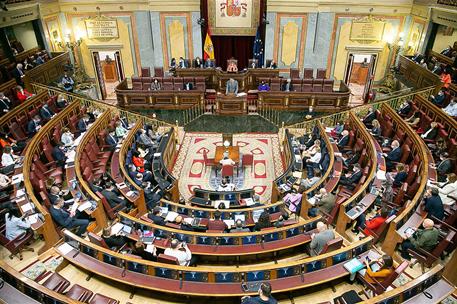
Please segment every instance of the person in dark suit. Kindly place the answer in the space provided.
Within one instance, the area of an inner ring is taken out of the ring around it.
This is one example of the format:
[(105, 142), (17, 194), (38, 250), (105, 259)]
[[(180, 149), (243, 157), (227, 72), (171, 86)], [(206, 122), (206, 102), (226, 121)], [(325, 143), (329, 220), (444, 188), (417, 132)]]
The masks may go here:
[(221, 213), (218, 209), (214, 214), (214, 220), (209, 220), (208, 225), (208, 230), (215, 230), (224, 231), (229, 228), (228, 227), (226, 223), (222, 220), (221, 219)]
[(115, 135), (115, 130), (107, 130), (107, 134), (105, 140), (106, 144), (110, 146), (112, 150), (116, 150), (115, 149), (118, 143), (118, 141)]
[(393, 140), (395, 141), (392, 141), (391, 146), (392, 150), (388, 153), (387, 154), (385, 153), (383, 154), (385, 158), (387, 170), (392, 170), (395, 166), (394, 162), (399, 162), (401, 158), (401, 150), (399, 142), (397, 140)]
[(344, 130), (341, 134), (342, 135), (339, 141), (338, 141), (337, 145), (340, 150), (347, 145), (348, 145), (349, 141), (349, 132), (348, 130)]
[(18, 85), (22, 86), (23, 87), (24, 85), (23, 78), (25, 75), (24, 71), (23, 70), (23, 65), (20, 63), (18, 63), (14, 69), (13, 69), (11, 73), (15, 79)]
[(401, 187), (404, 182), (406, 181), (408, 174), (406, 171), (405, 165), (400, 163), (398, 165), (397, 163), (396, 169), (397, 173), (394, 178), (393, 185), (395, 187)]
[(204, 66), (203, 61), (199, 58), (201, 57), (196, 57), (193, 61), (193, 67), (196, 68), (203, 68), (203, 64)]
[(430, 97), (431, 101), (436, 105), (438, 106), (442, 106), (444, 103), (446, 96), (445, 91), (446, 93), (447, 89), (443, 87), (438, 93), (436, 96), (432, 95)]
[(63, 209), (64, 203), (64, 199), (60, 198), (48, 209), (54, 221), (58, 223), (61, 226), (68, 229), (74, 228), (78, 227), (76, 234), (83, 237), (86, 232), (87, 226), (89, 225), (90, 221), (86, 219), (81, 219), (77, 218), (75, 213), (71, 213)]
[(276, 69), (277, 67), (277, 65), (274, 59), (273, 58), (267, 67), (268, 68), (272, 69)]
[(215, 61), (208, 58), (207, 60), (206, 58), (205, 64), (205, 68), (215, 68)]
[(87, 131), (88, 124), (90, 119), (88, 115), (84, 115), (78, 122), (77, 125), (78, 131), (80, 131), (82, 133)]
[(360, 153), (359, 151), (355, 151), (353, 155), (345, 160), (344, 159), (344, 164), (347, 168), (348, 167), (358, 162), (360, 158)]
[(106, 185), (106, 187), (101, 193), (106, 199), (111, 208), (113, 208), (119, 205), (121, 205), (120, 209), (122, 209), (127, 206), (127, 201), (124, 199), (119, 197), (114, 191), (115, 190), (113, 184), (109, 181)]
[(362, 121), (367, 127), (371, 127), (372, 122), (375, 118), (376, 120), (376, 113), (373, 107), (370, 107), (367, 114), (365, 116), (362, 120)]
[(433, 217), (443, 221), (444, 217), (444, 209), (442, 201), (439, 195), (439, 189), (434, 187), (435, 188), (428, 189), (424, 196), (424, 210), (428, 213), (426, 217), (433, 219)]
[(125, 245), (129, 240), (126, 236), (122, 235), (112, 235), (111, 231), (111, 227), (109, 227), (103, 229), (102, 236), (101, 236), (104, 241), (109, 248), (113, 248), (117, 249)]
[(0, 92), (0, 116), (1, 116), (6, 113), (11, 109), (11, 102), (9, 98), (5, 96), (3, 92)]
[(400, 107), (398, 111), (397, 112), (400, 116), (404, 117), (408, 115), (410, 112), (412, 107), (410, 101), (405, 101)]
[(163, 217), (161, 215), (161, 208), (157, 206), (155, 206), (151, 214), (150, 212), (148, 215), (148, 218), (152, 220), (154, 224), (159, 225), (165, 226), (165, 221)]
[(190, 82), (186, 82), (185, 84), (184, 82), (183, 89), (183, 90), (190, 91), (188, 90), (193, 90), (193, 84)]
[(35, 115), (32, 120), (29, 121), (27, 125), (27, 133), (29, 136), (33, 136), (35, 134), (40, 130), (41, 126), (41, 121), (40, 116), (36, 115)]
[(292, 92), (294, 91), (293, 84), (292, 85), (291, 80), (289, 77), (284, 84), (282, 86), (281, 90), (287, 92), (291, 91)]
[(439, 131), (438, 124), (437, 122), (433, 122), (429, 125), (431, 126), (420, 136), (424, 139), (427, 140), (434, 140), (437, 136)]
[(445, 152), (443, 152), (440, 156), (440, 162), (434, 166), (438, 174), (438, 181), (441, 182), (445, 182), (446, 180), (446, 175), (451, 172), (452, 168), (452, 160), (449, 156), (449, 153)]
[(40, 110), (40, 115), (42, 119), (47, 121), (51, 119), (55, 114), (50, 108), (47, 104), (46, 104), (42, 106)]
[(54, 147), (52, 151), (52, 156), (56, 162), (58, 166), (64, 166), (66, 160), (66, 156), (64, 150), (65, 147), (63, 143), (59, 142)]
[(353, 165), (353, 169), (352, 172), (349, 172), (340, 178), (340, 180), (339, 184), (344, 186), (351, 190), (353, 190), (357, 184), (360, 180), (363, 174), (362, 173), (360, 165), (357, 163)]
[(382, 132), (382, 130), (379, 121), (376, 119), (374, 119), (371, 124), (372, 126), (371, 130), (370, 130), (372, 135), (376, 138), (379, 138), (381, 136)]
[(178, 63), (178, 67), (181, 68), (187, 68), (188, 66), (186, 60), (182, 57), (180, 57)]

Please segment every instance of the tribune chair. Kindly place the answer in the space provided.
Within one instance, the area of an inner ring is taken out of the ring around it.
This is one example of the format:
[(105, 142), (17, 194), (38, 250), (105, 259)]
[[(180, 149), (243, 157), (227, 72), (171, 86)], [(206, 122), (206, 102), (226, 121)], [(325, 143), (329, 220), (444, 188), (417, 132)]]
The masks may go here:
[(223, 177), (228, 176), (233, 177), (234, 173), (234, 166), (230, 165), (224, 165), (222, 166), (221, 175)]
[(29, 251), (34, 252), (34, 248), (27, 247), (27, 244), (32, 240), (33, 236), (33, 232), (28, 231), (24, 234), (20, 235), (12, 240), (8, 240), (5, 235), (6, 231), (6, 226), (5, 224), (0, 227), (0, 244), (10, 251), (10, 256), (8, 257), (12, 260), (14, 256), (18, 255), (19, 259), (23, 261), (22, 251)]
[(341, 248), (343, 244), (343, 238), (339, 237), (338, 236), (337, 238), (327, 241), (322, 250), (319, 254), (322, 254), (337, 250)]
[(70, 285), (70, 282), (58, 273), (54, 272), (42, 285), (47, 288), (51, 290), (59, 293), (63, 293)]
[(117, 304), (121, 303), (119, 301), (108, 297), (97, 293), (90, 301), (89, 304)]
[(254, 162), (253, 164), (254, 159), (254, 155), (251, 153), (247, 153), (249, 154), (243, 154), (242, 157), (242, 163), (243, 167), (247, 166), (251, 166), (251, 172), (253, 172), (254, 166)]
[(99, 192), (96, 192), (97, 195), (101, 200), (109, 219), (112, 220), (113, 220), (117, 217), (117, 213), (126, 209), (126, 207), (122, 207), (122, 205), (121, 204), (117, 204), (116, 206), (112, 208), (104, 196)]
[(208, 156), (206, 151), (203, 151), (203, 157), (205, 169), (205, 171), (207, 167), (214, 166), (215, 164), (215, 159), (213, 158), (208, 158)]
[(380, 282), (374, 278), (371, 279), (375, 282), (373, 283), (368, 282), (363, 275), (357, 274), (357, 276), (361, 281), (365, 288), (358, 294), (364, 293), (367, 298), (371, 298), (369, 291), (371, 291), (374, 295), (378, 295), (384, 293), (387, 289), (398, 277), (407, 268), (409, 263), (408, 261), (405, 261), (399, 265), (392, 273), (381, 282)]
[(77, 284), (75, 284), (64, 294), (68, 297), (74, 300), (85, 303), (88, 303), (91, 298), (92, 298), (93, 294), (93, 292)]

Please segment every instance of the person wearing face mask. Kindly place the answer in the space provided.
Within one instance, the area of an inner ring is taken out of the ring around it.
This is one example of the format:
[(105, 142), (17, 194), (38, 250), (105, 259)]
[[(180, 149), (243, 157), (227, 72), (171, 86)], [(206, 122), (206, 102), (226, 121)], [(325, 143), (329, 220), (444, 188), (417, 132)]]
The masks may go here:
[(26, 90), (21, 86), (17, 86), (16, 89), (16, 96), (18, 100), (22, 102), (32, 97), (34, 95), (32, 94)]
[(438, 106), (442, 106), (445, 100), (445, 93), (447, 90), (447, 89), (443, 87), (438, 93), (436, 96), (432, 95), (430, 97), (431, 101), (436, 105)]
[(442, 110), (445, 112), (445, 113), (452, 117), (457, 117), (457, 101), (456, 103), (455, 99), (452, 99), (448, 106)]
[(115, 130), (107, 130), (106, 140), (105, 138), (106, 144), (108, 144), (110, 146), (111, 150), (115, 150), (116, 147), (118, 143), (118, 141), (115, 134)]
[(393, 140), (391, 144), (391, 151), (388, 153), (383, 153), (384, 157), (385, 157), (387, 170), (391, 171), (395, 166), (395, 162), (399, 162), (401, 158), (401, 150), (399, 142), (397, 140)]
[(40, 115), (43, 120), (48, 121), (56, 114), (50, 109), (50, 107), (46, 104), (42, 106), (39, 112), (40, 112)]
[(449, 153), (445, 152), (440, 154), (440, 162), (436, 163), (434, 167), (436, 170), (438, 174), (438, 182), (445, 182), (446, 180), (447, 174), (451, 173), (452, 167), (452, 160), (449, 156)]
[(66, 159), (65, 148), (63, 143), (57, 143), (55, 147), (54, 147), (52, 151), (52, 155), (58, 166), (63, 167), (65, 164)]
[(0, 116), (2, 116), (10, 110), (12, 106), (9, 98), (5, 96), (3, 92), (0, 92)]
[(351, 190), (353, 190), (361, 178), (362, 176), (362, 172), (359, 164), (357, 163), (353, 165), (353, 169), (352, 172), (349, 172), (345, 175), (341, 177), (339, 184), (344, 186)]
[(61, 81), (61, 83), (65, 91), (69, 92), (73, 92), (74, 86), (74, 81), (65, 71), (65, 73)]
[(157, 91), (161, 90), (161, 86), (160, 81), (159, 83), (157, 79), (153, 79), (155, 80), (151, 83), (151, 85), (150, 89), (153, 91)]
[(35, 115), (32, 120), (29, 121), (27, 125), (27, 132), (29, 136), (33, 136), (35, 134), (40, 130), (41, 126), (41, 121), (40, 116), (36, 115)]
[(74, 139), (74, 135), (72, 134), (68, 128), (64, 127), (65, 128), (62, 128), (61, 142), (63, 143), (65, 147), (71, 147), (73, 144)]

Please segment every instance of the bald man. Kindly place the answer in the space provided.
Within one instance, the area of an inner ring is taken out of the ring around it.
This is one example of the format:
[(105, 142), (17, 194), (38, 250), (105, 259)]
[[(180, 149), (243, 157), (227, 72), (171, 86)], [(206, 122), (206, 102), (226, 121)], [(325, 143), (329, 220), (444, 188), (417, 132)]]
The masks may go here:
[(311, 236), (312, 242), (311, 240), (310, 247), (310, 253), (312, 256), (316, 256), (320, 254), (322, 250), (328, 241), (332, 240), (336, 237), (332, 229), (327, 229), (327, 225), (326, 224), (322, 222), (318, 222), (317, 227), (318, 233), (314, 234), (314, 232)]
[(423, 229), (419, 229), (411, 236), (405, 236), (405, 241), (401, 244), (402, 249), (401, 251), (401, 255), (404, 259), (411, 260), (411, 257), (407, 249), (412, 249), (419, 248), (428, 252), (432, 252), (435, 247), (438, 244), (439, 230), (435, 228), (433, 220), (429, 219), (424, 219), (423, 224), (422, 222)]

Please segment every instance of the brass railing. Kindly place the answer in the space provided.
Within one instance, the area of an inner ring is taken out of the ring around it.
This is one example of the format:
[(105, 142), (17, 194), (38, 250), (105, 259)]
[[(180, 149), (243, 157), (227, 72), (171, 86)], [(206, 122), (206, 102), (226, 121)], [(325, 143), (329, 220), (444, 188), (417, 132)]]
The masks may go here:
[(188, 109), (182, 111), (181, 114), (181, 122), (183, 126), (185, 126), (196, 119), (205, 114), (205, 107), (204, 105), (200, 103), (195, 105)]

